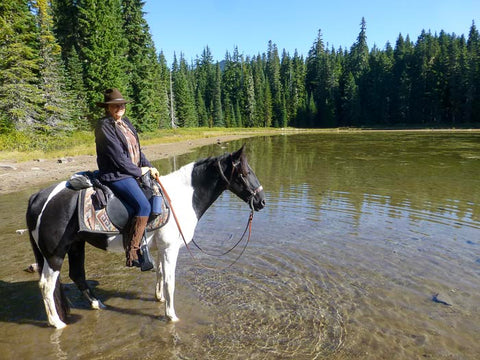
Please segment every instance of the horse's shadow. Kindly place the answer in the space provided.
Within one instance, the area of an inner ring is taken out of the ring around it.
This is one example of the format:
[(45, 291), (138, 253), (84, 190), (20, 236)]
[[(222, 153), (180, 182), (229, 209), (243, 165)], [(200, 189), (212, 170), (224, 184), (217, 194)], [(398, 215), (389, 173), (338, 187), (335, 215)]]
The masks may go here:
[[(0, 279), (0, 322), (7, 322), (21, 324), (28, 324), (43, 327), (48, 326), (43, 300), (40, 291), (37, 280), (17, 282), (6, 282)], [(96, 281), (87, 281), (89, 285), (95, 292), (99, 299), (104, 302), (111, 298), (121, 298), (128, 300), (155, 301), (154, 299), (140, 296), (134, 291), (108, 291), (97, 287), (99, 283)], [(90, 309), (90, 305), (78, 289), (75, 284), (71, 283), (63, 284), (63, 286), (70, 305), (71, 309)], [(150, 316), (158, 320), (159, 317), (152, 314), (146, 314), (140, 310), (108, 305), (106, 309), (101, 311), (114, 311), (135, 316)], [(77, 322), (83, 317), (82, 315), (70, 313), (67, 320), (68, 325)]]

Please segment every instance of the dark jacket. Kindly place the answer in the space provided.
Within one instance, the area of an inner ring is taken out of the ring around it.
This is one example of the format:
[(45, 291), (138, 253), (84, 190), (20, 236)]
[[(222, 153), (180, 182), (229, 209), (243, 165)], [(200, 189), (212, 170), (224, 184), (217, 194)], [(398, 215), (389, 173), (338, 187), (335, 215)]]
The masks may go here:
[[(145, 166), (150, 167), (152, 166), (140, 149), (140, 167), (133, 164), (128, 151), (128, 146), (125, 137), (117, 127), (112, 117), (107, 117), (99, 120), (95, 130), (95, 137), (97, 157), (97, 163), (100, 173), (99, 177), (101, 181), (115, 181), (130, 177), (141, 177), (141, 167)], [(122, 119), (132, 131), (140, 145), (136, 130), (127, 118), (123, 117)]]

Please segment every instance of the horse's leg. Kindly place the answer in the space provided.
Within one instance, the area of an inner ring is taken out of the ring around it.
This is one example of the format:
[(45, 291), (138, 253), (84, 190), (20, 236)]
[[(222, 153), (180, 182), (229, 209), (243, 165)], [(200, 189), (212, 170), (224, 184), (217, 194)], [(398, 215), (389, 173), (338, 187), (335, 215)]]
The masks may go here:
[(163, 251), (163, 255), (161, 260), (164, 284), (165, 289), (164, 293), (165, 297), (165, 314), (168, 320), (172, 322), (175, 322), (179, 320), (175, 313), (174, 306), (175, 277), (175, 271), (176, 265), (179, 249), (177, 246), (170, 246)]
[(42, 295), (46, 311), (49, 324), (59, 329), (64, 328), (67, 324), (61, 320), (61, 318), (65, 319), (68, 309), (65, 308), (57, 309), (55, 298), (57, 298), (57, 303), (61, 304), (66, 301), (61, 285), (58, 278), (59, 278), (61, 263), (64, 260), (60, 261), (60, 266), (57, 271), (51, 267), (46, 259), (44, 259), (43, 266), (40, 278), (39, 285)]
[(84, 262), (85, 262), (85, 242), (81, 240), (72, 244), (68, 252), (69, 264), (69, 276), (75, 283), (78, 288), (89, 302), (92, 309), (105, 309), (106, 307), (94, 294), (92, 289), (88, 285), (86, 281)]
[(164, 287), (163, 272), (162, 268), (163, 268), (162, 260), (164, 255), (163, 256), (164, 251), (157, 250), (157, 258), (155, 270), (156, 272), (156, 278), (155, 297), (157, 301), (161, 302), (165, 302)]

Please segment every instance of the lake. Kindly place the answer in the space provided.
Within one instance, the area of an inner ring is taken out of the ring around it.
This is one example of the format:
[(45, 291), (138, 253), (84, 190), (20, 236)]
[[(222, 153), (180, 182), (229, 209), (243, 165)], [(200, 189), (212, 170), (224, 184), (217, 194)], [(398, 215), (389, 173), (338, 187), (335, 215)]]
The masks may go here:
[[(71, 324), (61, 331), (47, 327), (45, 312), (37, 282), (39, 276), (23, 271), (34, 259), (27, 236), (14, 234), (16, 229), (25, 228), (24, 215), (28, 198), (35, 189), (0, 196), (0, 242), (2, 246), (0, 276), (0, 359), (125, 359), (135, 357), (152, 359), (476, 359), (480, 353), (480, 132), (381, 132), (338, 132), (249, 138), (228, 144), (203, 147), (186, 155), (155, 162), (160, 173), (166, 173), (196, 159), (235, 150), (246, 142), (249, 162), (265, 189), (268, 206), (254, 215), (252, 236), (244, 253), (235, 264), (231, 265), (243, 248), (243, 244), (224, 257), (207, 256), (192, 247), (194, 258), (185, 249), (181, 249), (177, 267), (176, 310), (181, 320), (175, 324), (165, 323), (163, 306), (154, 301), (154, 273), (125, 268), (123, 255), (105, 253), (87, 245), (86, 276), (109, 309), (101, 311), (92, 311), (68, 277), (68, 263), (64, 265), (61, 277), (72, 305)], [(243, 233), (249, 216), (248, 206), (227, 191), (207, 212), (197, 227), (195, 240), (209, 252), (220, 253), (231, 248)]]

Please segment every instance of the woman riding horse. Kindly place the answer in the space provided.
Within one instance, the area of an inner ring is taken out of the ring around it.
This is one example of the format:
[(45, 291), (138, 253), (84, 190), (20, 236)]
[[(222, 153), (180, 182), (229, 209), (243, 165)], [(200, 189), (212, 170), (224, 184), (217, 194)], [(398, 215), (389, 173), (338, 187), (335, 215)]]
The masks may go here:
[(97, 106), (105, 108), (105, 116), (98, 121), (95, 131), (97, 162), (99, 170), (99, 179), (109, 187), (116, 196), (128, 204), (134, 212), (130, 223), (124, 234), (126, 237), (126, 266), (130, 267), (138, 265), (140, 245), (151, 210), (151, 205), (137, 182), (138, 178), (150, 171), (152, 177), (156, 177), (160, 174), (150, 163), (142, 152), (140, 146), (138, 135), (134, 127), (125, 115), (126, 105), (131, 101), (125, 100), (118, 89), (107, 89), (104, 94), (104, 102), (96, 102)]

